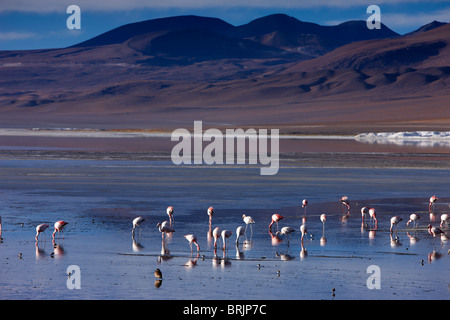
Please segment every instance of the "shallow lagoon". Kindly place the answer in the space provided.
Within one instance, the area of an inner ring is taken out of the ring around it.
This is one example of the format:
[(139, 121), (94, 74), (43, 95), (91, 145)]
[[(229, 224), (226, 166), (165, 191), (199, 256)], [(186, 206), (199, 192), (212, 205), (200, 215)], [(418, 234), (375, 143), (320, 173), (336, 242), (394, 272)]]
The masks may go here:
[[(113, 160), (77, 159), (55, 160), (23, 159), (0, 159), (0, 213), (3, 224), (2, 242), (0, 246), (0, 299), (293, 299), (449, 299), (449, 243), (430, 237), (425, 228), (429, 222), (428, 197), (434, 194), (441, 198), (435, 208), (437, 216), (448, 211), (449, 170), (439, 169), (401, 169), (306, 167), (297, 164), (283, 165), (276, 176), (259, 176), (259, 168), (244, 167), (174, 166), (170, 161), (134, 161), (131, 153), (128, 159)], [(205, 209), (214, 205), (213, 227), (235, 231), (237, 226), (243, 225), (241, 214), (251, 215), (255, 220), (251, 242), (236, 249), (233, 234), (226, 253), (219, 249), (215, 257), (208, 233), (208, 219)], [(301, 207), (303, 197), (310, 201), (306, 211), (309, 234), (302, 247), (299, 233), (295, 234), (288, 247), (285, 240), (272, 238), (268, 231), (271, 215), (276, 212), (285, 216), (278, 227), (289, 225), (298, 230), (304, 211)], [(41, 223), (52, 224), (61, 219), (69, 222), (62, 239), (56, 240), (57, 248), (53, 248), (50, 228), (46, 232), (45, 240), (35, 244), (35, 226)], [(163, 248), (157, 223), (168, 219), (165, 210), (168, 205), (174, 206), (175, 232)], [(378, 229), (374, 232), (361, 227), (360, 207), (375, 206), (379, 220)], [(79, 265), (81, 272), (81, 289), (68, 290), (66, 269), (70, 265)], [(369, 290), (366, 285), (369, 265), (378, 265), (381, 271), (381, 289)], [(183, 234), (196, 233), (201, 250), (199, 256), (192, 254)], [(147, 219), (133, 242), (131, 235), (131, 220), (139, 214)], [(389, 233), (389, 220), (394, 214), (403, 218), (393, 242)], [(422, 215), (418, 230), (406, 230), (406, 222), (413, 211)], [(352, 207), (350, 217), (342, 219), (344, 213), (338, 199), (344, 195), (349, 195)], [(153, 272), (158, 267), (163, 273), (162, 286), (156, 287)], [(328, 213), (324, 232), (319, 217), (320, 213)], [(336, 290), (332, 297), (331, 288)]]

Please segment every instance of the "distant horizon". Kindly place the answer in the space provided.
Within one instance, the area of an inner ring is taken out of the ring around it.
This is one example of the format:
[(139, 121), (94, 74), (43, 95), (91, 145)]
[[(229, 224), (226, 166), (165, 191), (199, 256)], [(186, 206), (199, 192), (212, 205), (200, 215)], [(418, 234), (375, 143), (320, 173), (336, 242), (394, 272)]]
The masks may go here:
[[(39, 1), (40, 5), (30, 0), (20, 0), (12, 3), (5, 3), (0, 6), (0, 51), (11, 50), (27, 50), (65, 48), (87, 40), (126, 24), (167, 17), (191, 15), (221, 19), (235, 26), (243, 25), (259, 18), (274, 14), (285, 14), (301, 21), (314, 23), (324, 26), (336, 25), (348, 21), (366, 20), (371, 15), (365, 12), (369, 4), (378, 4), (381, 9), (381, 22), (391, 30), (401, 35), (406, 34), (434, 21), (447, 23), (450, 16), (450, 2), (441, 0), (395, 0), (389, 1), (381, 0), (374, 3), (364, 0), (334, 1), (322, 0), (309, 4), (304, 1), (282, 1), (276, 4), (268, 3), (264, 0), (252, 0), (243, 5), (234, 0), (216, 0), (205, 5), (205, 0), (192, 0), (187, 3), (176, 0), (167, 0), (164, 5), (146, 1), (136, 0), (126, 4), (115, 1), (105, 3), (82, 0), (75, 1), (63, 0), (59, 1), (47, 0)], [(66, 20), (71, 15), (65, 12), (70, 4), (77, 4), (81, 9), (81, 30), (69, 30), (66, 26)]]

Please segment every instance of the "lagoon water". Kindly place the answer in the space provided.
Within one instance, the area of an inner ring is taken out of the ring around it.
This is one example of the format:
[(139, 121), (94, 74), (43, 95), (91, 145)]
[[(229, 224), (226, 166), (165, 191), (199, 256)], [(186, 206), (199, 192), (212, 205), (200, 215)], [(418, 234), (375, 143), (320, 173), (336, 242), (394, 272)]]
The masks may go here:
[[(0, 159), (0, 214), (3, 224), (0, 248), (0, 299), (288, 299), (450, 299), (449, 242), (429, 236), (425, 226), (449, 210), (450, 171), (446, 169), (360, 168), (356, 165), (344, 167), (304, 166), (298, 163), (282, 163), (277, 176), (260, 176), (259, 167), (235, 166), (176, 166), (165, 160), (132, 160), (139, 157), (130, 153), (119, 159), (98, 159), (91, 153), (89, 157), (71, 158), (55, 157), (4, 157)], [(303, 214), (307, 216), (308, 236), (302, 245), (298, 231), (287, 246), (286, 239), (271, 236), (268, 227), (272, 213), (280, 213), (285, 217), (278, 225), (299, 228)], [(214, 208), (213, 226), (234, 231), (227, 250), (214, 252), (209, 233), (207, 209), (211, 204)], [(42, 222), (51, 225), (60, 219), (69, 222), (62, 237), (52, 244), (51, 227), (35, 242), (35, 227)], [(167, 219), (166, 208), (170, 205), (174, 207), (175, 231), (163, 246), (156, 224)], [(244, 224), (241, 217), (244, 212), (254, 218), (253, 233), (247, 230), (247, 242), (236, 249), (234, 233), (237, 227)], [(363, 205), (377, 208), (379, 223), (376, 232), (361, 225), (360, 209)], [(68, 289), (67, 284), (67, 268), (71, 265), (79, 265), (81, 274), (81, 289)], [(367, 268), (372, 265), (380, 266), (380, 289), (369, 289)], [(196, 233), (201, 250), (192, 254), (183, 234)], [(409, 215), (414, 212), (422, 216), (417, 231), (405, 227)], [(389, 218), (395, 215), (404, 218), (393, 238), (389, 232)], [(140, 215), (146, 219), (133, 240), (131, 233), (132, 219)], [(436, 215), (431, 218), (428, 212), (428, 198), (435, 194), (440, 198), (434, 209)], [(346, 216), (338, 199), (345, 195), (350, 198), (351, 207), (350, 216)], [(163, 281), (156, 287), (153, 272), (157, 267), (163, 272)], [(328, 214), (324, 229), (318, 217), (323, 213)], [(300, 206), (305, 197), (309, 202), (306, 212)], [(335, 287), (335, 297), (330, 293)]]

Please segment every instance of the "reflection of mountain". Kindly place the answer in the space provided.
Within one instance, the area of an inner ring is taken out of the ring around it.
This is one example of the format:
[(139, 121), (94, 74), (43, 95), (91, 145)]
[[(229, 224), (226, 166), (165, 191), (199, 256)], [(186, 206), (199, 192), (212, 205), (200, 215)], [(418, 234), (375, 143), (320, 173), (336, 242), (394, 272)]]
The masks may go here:
[(403, 126), (417, 125), (410, 121), (447, 121), (450, 117), (448, 88), (450, 71), (450, 25), (433, 22), (408, 35), (400, 36), (384, 26), (379, 30), (367, 30), (364, 21), (351, 21), (335, 26), (324, 26), (300, 21), (285, 15), (278, 14), (257, 19), (245, 25), (236, 27), (218, 19), (190, 16), (150, 20), (120, 27), (69, 48), (25, 51), (0, 51), (0, 126), (35, 126), (178, 127), (182, 124), (191, 125), (193, 120), (202, 120), (208, 125), (256, 125), (336, 124), (345, 126), (362, 123), (364, 128), (368, 125), (400, 122)]

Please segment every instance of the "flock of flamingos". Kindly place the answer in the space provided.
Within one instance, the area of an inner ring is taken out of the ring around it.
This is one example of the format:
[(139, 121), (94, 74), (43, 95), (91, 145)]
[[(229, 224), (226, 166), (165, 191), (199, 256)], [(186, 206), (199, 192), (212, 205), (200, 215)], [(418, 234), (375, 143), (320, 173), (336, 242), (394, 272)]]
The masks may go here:
[[(207, 209), (207, 213), (209, 217), (210, 232), (214, 241), (214, 252), (216, 252), (218, 240), (222, 237), (222, 249), (226, 251), (228, 239), (234, 234), (231, 230), (221, 230), (217, 227), (211, 231), (212, 219), (215, 211), (212, 206)], [(275, 237), (285, 236), (288, 244), (293, 234), (296, 230), (288, 226), (283, 227), (278, 231), (278, 222), (285, 218), (279, 214), (276, 213), (271, 216), (271, 221), (269, 225), (269, 231), (272, 235), (272, 227), (275, 223), (277, 227)], [(166, 211), (170, 221), (166, 221), (157, 224), (157, 228), (161, 232), (163, 244), (165, 241), (165, 236), (173, 234), (174, 230), (173, 206), (169, 206)], [(440, 236), (442, 240), (447, 238), (443, 229), (447, 228), (450, 220), (449, 214), (442, 214), (440, 218), (440, 227), (433, 227), (430, 223), (427, 227), (428, 233), (434, 237)], [(376, 231), (378, 222), (375, 208), (364, 207), (360, 209), (363, 225), (369, 215), (369, 223), (372, 229)], [(255, 222), (252, 217), (243, 214), (242, 219), (246, 226), (239, 226), (236, 230), (236, 245), (239, 245), (240, 238), (246, 235), (247, 228), (250, 226), (251, 233), (253, 234), (252, 225)], [(305, 198), (302, 202), (302, 206), (305, 210), (305, 214), (302, 219), (302, 224), (300, 227), (302, 245), (307, 232), (306, 219), (306, 209), (308, 202)], [(193, 234), (188, 234), (184, 236), (190, 245), (191, 255), (193, 251), (193, 245), (195, 245), (198, 253), (200, 251), (200, 247), (197, 241), (197, 236)], [(52, 238), (55, 239), (56, 233), (60, 234), (68, 223), (62, 220), (55, 222)], [(393, 216), (390, 220), (390, 234), (396, 232), (398, 225), (403, 219), (397, 216)], [(140, 216), (132, 220), (132, 234), (134, 238), (136, 228), (141, 229), (141, 224), (146, 220)], [(422, 219), (418, 214), (412, 213), (409, 220), (406, 224), (408, 228), (412, 222), (413, 228), (417, 228), (419, 219)], [(39, 235), (49, 228), (49, 225), (44, 223), (37, 226), (35, 238), (37, 244), (39, 240)], [(347, 211), (344, 217), (350, 215), (350, 203), (348, 197), (344, 196), (340, 200), (344, 209)], [(435, 195), (429, 198), (429, 211), (432, 215), (434, 204), (438, 199)], [(324, 229), (327, 218), (326, 214), (321, 214), (320, 218)], [(0, 237), (2, 228), (1, 217), (0, 218)]]

